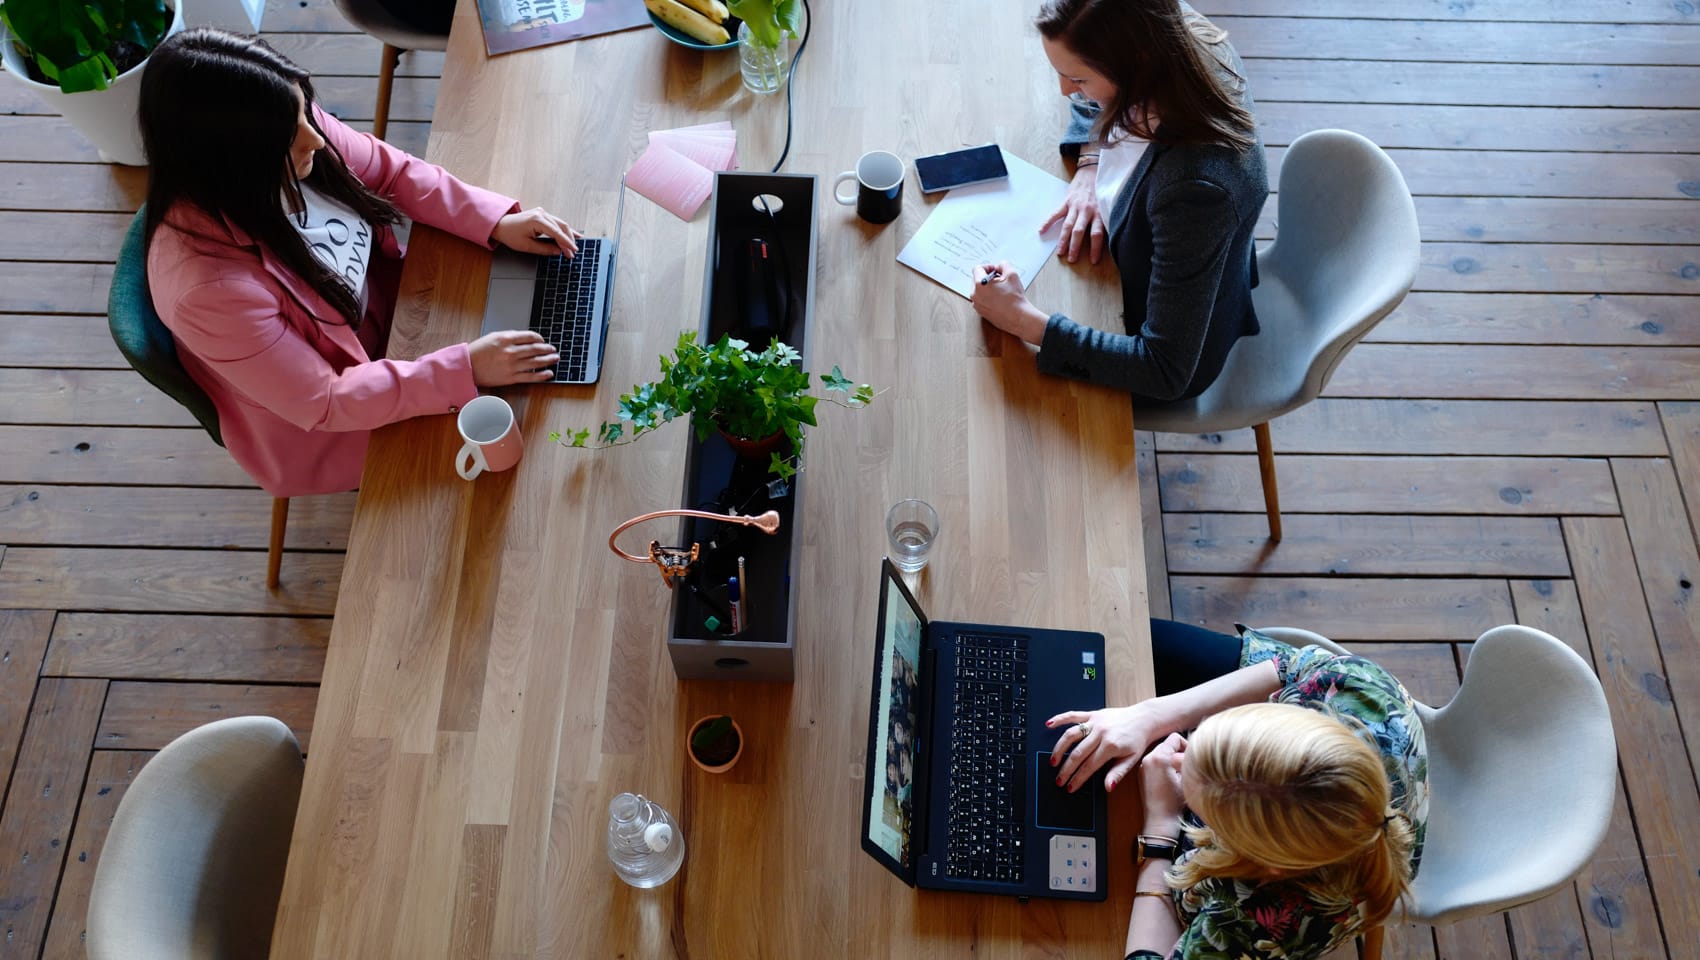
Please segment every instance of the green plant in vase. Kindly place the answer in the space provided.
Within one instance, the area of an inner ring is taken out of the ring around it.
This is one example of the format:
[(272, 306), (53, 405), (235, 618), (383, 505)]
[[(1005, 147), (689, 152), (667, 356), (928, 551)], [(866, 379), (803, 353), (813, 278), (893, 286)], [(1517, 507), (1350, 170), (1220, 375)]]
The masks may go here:
[(139, 63), (163, 40), (172, 21), (172, 13), (163, 0), (6, 0), (0, 4), (0, 18), (35, 81), (58, 86), (65, 94), (105, 89), (111, 81)]
[(731, 15), (738, 17), (748, 28), (749, 33), (756, 43), (769, 48), (779, 47), (783, 34), (795, 38), (801, 23), (801, 10), (798, 0), (727, 0), (727, 7)]
[(738, 34), (740, 49), (740, 68), (744, 85), (754, 93), (768, 94), (777, 92), (784, 80), (786, 63), (784, 40), (786, 36), (797, 37), (801, 21), (801, 12), (798, 0), (726, 0), (729, 13), (742, 21)]
[(681, 333), (671, 357), (660, 357), (661, 376), (620, 396), (617, 418), (594, 429), (582, 428), (550, 433), (550, 440), (572, 448), (596, 449), (627, 444), (682, 415), (690, 415), (699, 441), (719, 429), (744, 454), (759, 447), (769, 453), (769, 472), (785, 480), (797, 472), (802, 442), (802, 426), (816, 426), (815, 410), (820, 399), (853, 410), (867, 405), (875, 396), (872, 386), (851, 382), (836, 365), (830, 374), (820, 375), (821, 396), (810, 393), (812, 375), (800, 367), (801, 354), (776, 338), (762, 351), (752, 350), (747, 342), (726, 336), (709, 345), (698, 344), (695, 331)]

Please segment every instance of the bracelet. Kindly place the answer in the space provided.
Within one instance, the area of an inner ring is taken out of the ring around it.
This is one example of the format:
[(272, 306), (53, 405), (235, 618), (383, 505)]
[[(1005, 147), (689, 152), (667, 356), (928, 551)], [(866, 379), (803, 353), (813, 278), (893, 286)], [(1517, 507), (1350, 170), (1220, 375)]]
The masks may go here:
[(1087, 157), (1083, 156), (1077, 160), (1076, 167), (1094, 166), (1099, 164), (1099, 158), (1095, 156)]
[(1136, 863), (1141, 864), (1151, 859), (1164, 859), (1173, 861), (1179, 853), (1177, 838), (1141, 834), (1136, 837), (1135, 856)]
[(1171, 891), (1163, 890), (1136, 890), (1133, 896), (1137, 897), (1144, 896), (1164, 898), (1166, 900), (1171, 898)]

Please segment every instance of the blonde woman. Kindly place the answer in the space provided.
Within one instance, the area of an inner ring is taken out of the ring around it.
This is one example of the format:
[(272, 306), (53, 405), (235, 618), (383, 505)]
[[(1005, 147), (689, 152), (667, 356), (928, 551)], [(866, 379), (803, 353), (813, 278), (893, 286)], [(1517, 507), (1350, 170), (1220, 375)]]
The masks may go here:
[(1106, 766), (1105, 788), (1113, 790), (1137, 765), (1145, 817), (1136, 848), (1136, 887), (1127, 943), (1129, 960), (1235, 960), (1317, 958), (1389, 917), (1417, 873), (1426, 821), (1426, 748), (1413, 701), (1398, 681), (1373, 662), (1311, 646), (1298, 650), (1241, 626), (1238, 638), (1154, 620), (1153, 632), (1160, 691), (1176, 677), (1236, 651), (1240, 668), (1134, 706), (1058, 715), (1050, 724), (1070, 724), (1056, 752), (1069, 751), (1057, 778), (1075, 790)]

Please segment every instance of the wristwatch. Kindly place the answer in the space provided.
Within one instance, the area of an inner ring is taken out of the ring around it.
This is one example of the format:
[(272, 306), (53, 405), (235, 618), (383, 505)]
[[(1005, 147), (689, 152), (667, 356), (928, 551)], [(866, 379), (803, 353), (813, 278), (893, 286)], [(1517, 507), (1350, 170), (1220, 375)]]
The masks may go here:
[(1172, 861), (1176, 858), (1178, 851), (1178, 841), (1174, 838), (1144, 835), (1138, 835), (1134, 850), (1136, 867), (1152, 859), (1162, 859)]

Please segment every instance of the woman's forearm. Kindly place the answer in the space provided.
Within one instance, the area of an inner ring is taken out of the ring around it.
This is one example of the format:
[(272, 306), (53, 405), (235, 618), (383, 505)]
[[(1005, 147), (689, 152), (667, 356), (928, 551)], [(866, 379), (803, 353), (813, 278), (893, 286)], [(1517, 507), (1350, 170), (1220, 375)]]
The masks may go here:
[[(1182, 927), (1162, 875), (1172, 865), (1166, 860), (1153, 859), (1145, 862), (1136, 873), (1135, 895), (1130, 915), (1130, 921), (1124, 954), (1130, 954), (1137, 950), (1150, 950), (1166, 956), (1181, 935)], [(1137, 891), (1152, 892), (1163, 891), (1164, 896), (1139, 895)]]
[(1207, 717), (1231, 707), (1265, 701), (1280, 689), (1281, 683), (1273, 660), (1267, 660), (1157, 699), (1157, 704), (1168, 732), (1182, 732), (1194, 728)]

